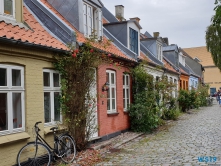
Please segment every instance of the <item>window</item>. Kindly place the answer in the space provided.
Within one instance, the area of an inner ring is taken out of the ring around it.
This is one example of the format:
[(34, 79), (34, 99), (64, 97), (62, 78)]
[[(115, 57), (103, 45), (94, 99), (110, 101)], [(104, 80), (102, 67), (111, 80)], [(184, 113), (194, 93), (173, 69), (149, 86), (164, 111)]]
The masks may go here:
[(174, 83), (175, 87), (174, 86), (175, 96), (173, 97), (177, 97), (177, 81), (178, 80), (174, 79)]
[(137, 55), (138, 53), (138, 32), (131, 28), (129, 28), (129, 31), (130, 35), (129, 33), (130, 37), (129, 35), (130, 41), (130, 50), (136, 53)]
[(59, 73), (53, 70), (46, 69), (44, 70), (43, 71), (43, 75), (44, 93), (44, 119), (46, 124), (52, 124), (56, 121), (61, 121), (60, 104), (59, 97), (60, 99), (60, 77)]
[(157, 45), (157, 50), (158, 58), (157, 56), (158, 60), (162, 61), (162, 46), (158, 44)]
[(0, 3), (0, 15), (3, 15), (9, 17), (13, 17), (14, 19), (15, 15), (15, 1), (13, 0), (1, 0)]
[(101, 36), (102, 37), (103, 28), (102, 25), (102, 11), (100, 9), (96, 9), (92, 7), (92, 6), (85, 3), (84, 2), (83, 9), (83, 19), (84, 29), (84, 33), (86, 37), (90, 37), (94, 32), (94, 36), (95, 34), (99, 40)]
[(24, 69), (23, 67), (8, 65), (1, 65), (0, 63), (0, 135), (8, 134), (23, 131), (25, 130), (25, 122), (24, 103)]
[(109, 113), (116, 112), (116, 75), (115, 71), (109, 70), (107, 70), (106, 73), (106, 80), (109, 84), (109, 90), (107, 92), (107, 112)]
[(130, 78), (129, 74), (124, 74), (123, 77), (123, 103), (124, 109), (126, 112), (128, 108), (130, 103)]

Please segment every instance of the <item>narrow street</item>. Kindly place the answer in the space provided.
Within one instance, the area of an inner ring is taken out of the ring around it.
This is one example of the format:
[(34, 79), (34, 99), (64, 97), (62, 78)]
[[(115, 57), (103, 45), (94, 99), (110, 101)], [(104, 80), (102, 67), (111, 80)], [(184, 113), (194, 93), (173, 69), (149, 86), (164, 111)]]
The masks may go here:
[(138, 138), (106, 154), (106, 161), (102, 163), (98, 164), (98, 166), (102, 166), (115, 165), (120, 166), (122, 165), (135, 166), (199, 166), (204, 165), (221, 166), (221, 108), (215, 100), (213, 107), (204, 107), (187, 114), (181, 116), (178, 121), (172, 122), (168, 124), (167, 128), (155, 134), (148, 134), (141, 138)]

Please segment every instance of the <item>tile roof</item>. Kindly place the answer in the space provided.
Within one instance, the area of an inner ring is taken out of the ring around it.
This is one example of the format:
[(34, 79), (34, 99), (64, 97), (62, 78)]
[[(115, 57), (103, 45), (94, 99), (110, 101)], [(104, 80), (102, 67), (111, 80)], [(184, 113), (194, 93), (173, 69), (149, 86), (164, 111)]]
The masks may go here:
[[(125, 54), (118, 48), (117, 48), (112, 42), (109, 46), (105, 47), (99, 43), (93, 43), (92, 46), (108, 53), (110, 53), (120, 57), (128, 60), (134, 61), (136, 60), (129, 57)], [(76, 32), (77, 40), (77, 41), (82, 43), (86, 42), (86, 40), (85, 36), (81, 33), (71, 24), (55, 9), (46, 1), (48, 0), (41, 0), (42, 3), (52, 11), (50, 12), (52, 12), (63, 21)], [(103, 39), (104, 43), (108, 41), (108, 37), (107, 39), (104, 35)]]
[(0, 37), (4, 37), (4, 38), (16, 40), (33, 44), (44, 46), (51, 48), (64, 50), (68, 50), (68, 48), (61, 42), (49, 34), (38, 22), (33, 16), (27, 9), (26, 7), (23, 7), (24, 15), (23, 13), (24, 19), (24, 21), (28, 24), (31, 29), (25, 29), (24, 27), (20, 27), (19, 25), (12, 24), (5, 21), (0, 21)]
[(194, 59), (194, 58), (198, 58), (200, 61), (199, 63), (203, 65), (201, 66), (215, 66), (210, 52), (208, 52), (206, 46), (201, 46), (203, 47), (198, 47), (186, 48), (182, 48), (184, 51)]
[(177, 72), (165, 58), (163, 58), (164, 66), (167, 70), (174, 72), (178, 74), (180, 73), (178, 72)]

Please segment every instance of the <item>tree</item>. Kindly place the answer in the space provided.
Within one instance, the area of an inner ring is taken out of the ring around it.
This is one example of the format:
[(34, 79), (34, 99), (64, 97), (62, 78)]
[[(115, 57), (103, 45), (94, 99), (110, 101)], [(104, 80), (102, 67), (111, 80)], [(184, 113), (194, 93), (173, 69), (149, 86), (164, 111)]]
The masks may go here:
[(221, 21), (221, 0), (215, 0), (215, 3), (216, 7), (214, 8), (215, 14), (211, 19), (212, 24), (211, 25), (207, 27), (206, 34), (206, 41), (207, 49), (211, 54), (215, 65), (221, 70), (221, 25), (220, 27)]

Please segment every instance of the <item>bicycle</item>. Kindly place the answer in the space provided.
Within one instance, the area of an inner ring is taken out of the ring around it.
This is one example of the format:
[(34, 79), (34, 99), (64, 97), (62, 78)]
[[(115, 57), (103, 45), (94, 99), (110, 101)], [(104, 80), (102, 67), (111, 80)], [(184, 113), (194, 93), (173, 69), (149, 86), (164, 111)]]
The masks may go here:
[(54, 148), (51, 147), (39, 134), (40, 128), (39, 130), (38, 124), (43, 122), (41, 122), (40, 121), (35, 123), (34, 127), (36, 135), (36, 137), (35, 141), (27, 143), (26, 145), (21, 148), (17, 156), (17, 165), (20, 166), (49, 166), (52, 160), (52, 158), (55, 159), (56, 157), (61, 158), (63, 162), (67, 163), (71, 163), (74, 159), (76, 155), (76, 151), (75, 142), (73, 138), (68, 133), (68, 132), (62, 134), (58, 136), (56, 135), (56, 131), (59, 127), (53, 127), (49, 130), (52, 130), (54, 135)]

